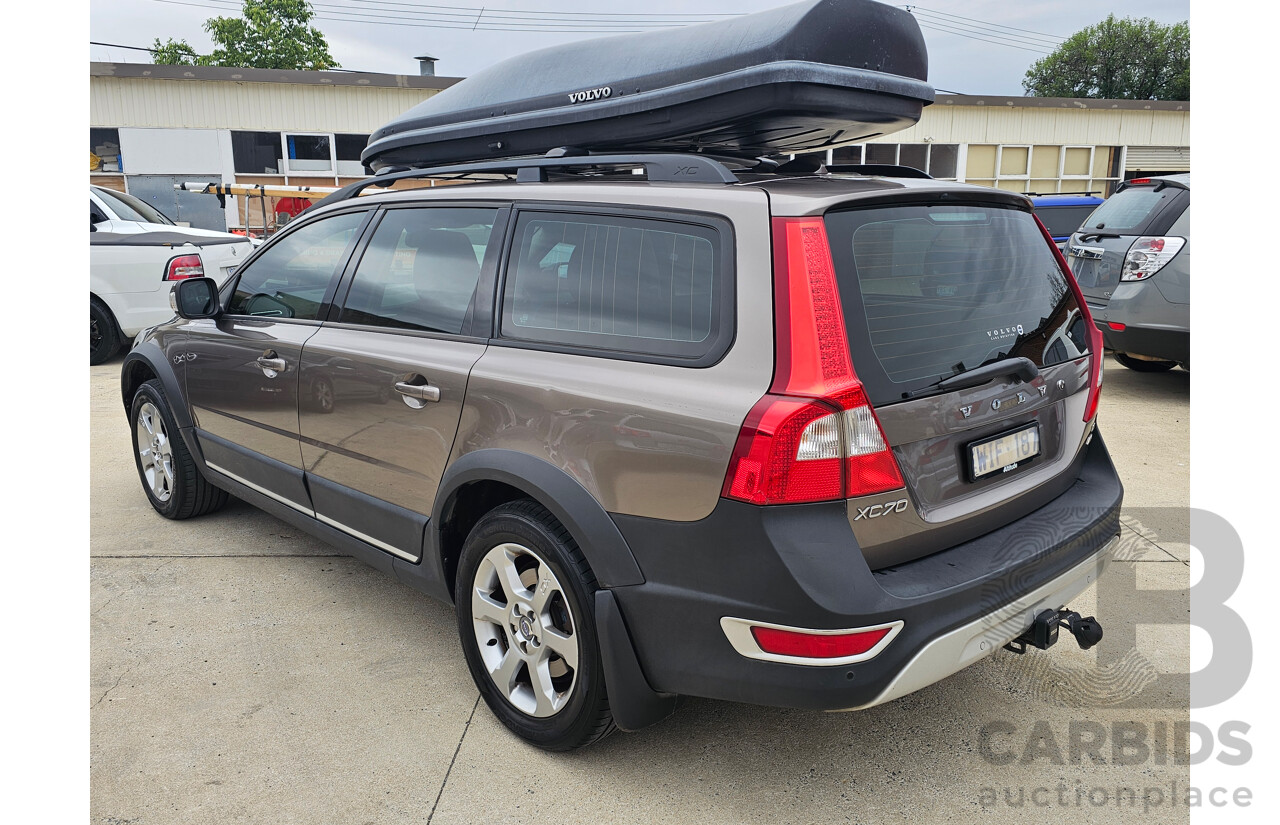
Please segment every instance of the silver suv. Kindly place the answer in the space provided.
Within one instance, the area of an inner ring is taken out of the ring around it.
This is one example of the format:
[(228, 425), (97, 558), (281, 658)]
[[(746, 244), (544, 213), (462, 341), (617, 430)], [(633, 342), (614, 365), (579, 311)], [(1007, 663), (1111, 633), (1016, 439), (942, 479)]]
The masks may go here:
[[(215, 510), (234, 494), (456, 608), (461, 645), (481, 696), (508, 728), (541, 748), (565, 750), (663, 719), (682, 695), (813, 709), (865, 709), (929, 685), (1034, 630), (1057, 632), (1059, 610), (1098, 577), (1117, 535), (1122, 488), (1096, 425), (1103, 348), (1081, 293), (1024, 196), (914, 177), (744, 171), (701, 156), (638, 155), (531, 159), (387, 174), (336, 194), (261, 247), (220, 291), (207, 278), (182, 281), (172, 292), (176, 319), (141, 334), (121, 370), (142, 487), (158, 513), (178, 520)], [(374, 182), (474, 172), (519, 179), (354, 196)]]

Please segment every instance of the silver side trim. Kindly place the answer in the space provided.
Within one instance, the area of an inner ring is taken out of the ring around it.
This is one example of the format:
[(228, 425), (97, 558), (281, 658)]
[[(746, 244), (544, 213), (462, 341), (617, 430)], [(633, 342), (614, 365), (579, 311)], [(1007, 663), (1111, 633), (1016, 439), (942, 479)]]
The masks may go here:
[(315, 513), (310, 507), (299, 504), (274, 492), (254, 483), (211, 462), (206, 461), (206, 466), (227, 477), (259, 493), (301, 512), (314, 517)]
[[(802, 628), (731, 617), (723, 617), (720, 621), (721, 627), (734, 649), (744, 657), (766, 661), (813, 666), (839, 666), (865, 661), (878, 655), (898, 634), (905, 624), (901, 621), (848, 629), (822, 629)], [(838, 635), (886, 629), (890, 631), (874, 647), (864, 653), (838, 658), (812, 658), (770, 653), (760, 648), (751, 631), (752, 626), (815, 635)]]
[(995, 610), (983, 617), (935, 639), (918, 652), (878, 697), (869, 703), (844, 710), (861, 710), (893, 700), (935, 683), (993, 653), (1031, 627), (1035, 615), (1043, 610), (1061, 608), (1096, 581), (1111, 562), (1119, 540), (1118, 534), (1090, 558), (1033, 591)]
[(417, 562), (420, 556), (410, 554), (372, 537), (320, 513), (316, 513), (315, 517), (320, 521), (391, 554), (411, 562)]

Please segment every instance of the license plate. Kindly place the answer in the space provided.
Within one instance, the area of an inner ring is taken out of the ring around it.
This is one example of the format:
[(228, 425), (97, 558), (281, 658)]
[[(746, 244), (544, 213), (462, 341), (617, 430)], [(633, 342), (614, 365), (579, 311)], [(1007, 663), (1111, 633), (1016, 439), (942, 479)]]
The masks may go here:
[(998, 473), (1010, 472), (1040, 453), (1040, 439), (1038, 425), (1033, 424), (1017, 430), (970, 444), (970, 479), (974, 480)]
[(1098, 260), (1070, 256), (1068, 259), (1069, 267), (1078, 284), (1083, 287), (1092, 287), (1097, 286), (1098, 276)]

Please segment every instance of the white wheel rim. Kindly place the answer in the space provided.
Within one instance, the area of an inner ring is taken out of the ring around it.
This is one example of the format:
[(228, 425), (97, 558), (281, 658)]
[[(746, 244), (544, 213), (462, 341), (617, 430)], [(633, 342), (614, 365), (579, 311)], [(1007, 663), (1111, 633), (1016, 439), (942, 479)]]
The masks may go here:
[(491, 548), (477, 568), (471, 591), (473, 627), (480, 656), (489, 678), (512, 706), (533, 717), (552, 717), (568, 703), (576, 686), (579, 657), (578, 624), (564, 590), (553, 570), (541, 557), (523, 545), (508, 543)]

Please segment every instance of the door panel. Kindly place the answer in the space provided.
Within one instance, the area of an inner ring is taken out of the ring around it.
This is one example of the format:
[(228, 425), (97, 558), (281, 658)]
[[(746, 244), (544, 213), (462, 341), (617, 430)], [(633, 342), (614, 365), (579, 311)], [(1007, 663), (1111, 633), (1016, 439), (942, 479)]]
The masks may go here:
[(361, 210), (310, 220), (272, 240), (223, 291), (225, 313), (214, 320), (192, 322), (188, 327), (188, 393), (202, 447), (218, 453), (218, 438), (234, 449), (222, 456), (237, 467), (214, 467), (305, 512), (313, 513), (304, 481), (298, 439), (299, 370), (303, 344), (319, 329), (321, 313), (325, 312), (369, 215)]
[[(456, 434), (469, 372), (486, 348), (484, 343), (441, 339), (387, 331), (325, 326), (309, 340), (303, 353), (301, 374), (303, 397), (299, 423), (303, 466), (311, 482), (317, 515), (374, 538), (416, 558), (420, 548), (421, 527), (429, 513)], [(354, 491), (386, 503), (391, 508), (351, 507), (342, 498)], [(403, 394), (395, 385), (421, 386), (427, 395), (438, 389), (438, 400), (430, 401)], [(400, 542), (417, 530), (418, 541), (408, 548)]]
[(486, 349), (485, 340), (467, 336), (477, 312), (478, 295), (489, 295), (496, 266), (498, 244), (489, 243), (501, 211), (495, 206), (416, 207), (388, 209), (379, 219), (344, 292), (341, 309), (307, 344), (302, 355), (300, 431), (303, 460), (318, 517), (396, 555), (416, 560), (420, 553), (422, 533), (455, 438), (470, 370)]
[[(210, 435), (270, 460), (257, 463), (246, 458), (223, 470), (288, 500), (294, 506), (309, 512), (310, 506), (301, 471), (301, 457), (297, 441), (299, 365), (303, 343), (318, 330), (317, 325), (248, 318), (226, 317), (213, 321), (195, 321), (188, 325), (188, 394), (202, 449), (218, 452)], [(273, 360), (284, 363), (281, 371), (264, 366), (259, 360), (269, 364)]]

